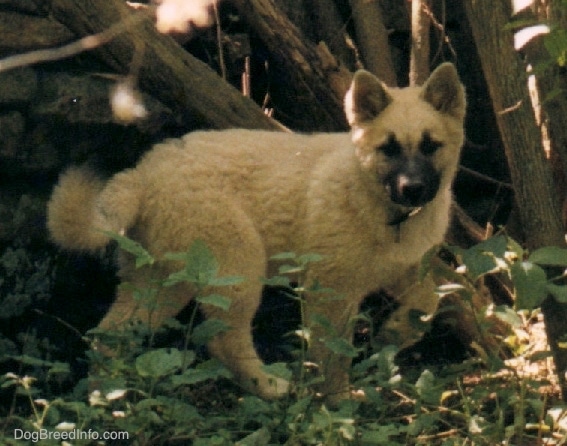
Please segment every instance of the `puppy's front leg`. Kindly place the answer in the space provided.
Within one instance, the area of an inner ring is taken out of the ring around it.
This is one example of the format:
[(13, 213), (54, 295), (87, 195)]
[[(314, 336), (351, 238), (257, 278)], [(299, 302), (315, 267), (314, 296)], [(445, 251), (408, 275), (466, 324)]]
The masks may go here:
[(306, 306), (306, 324), (310, 327), (309, 358), (318, 365), (320, 374), (324, 377), (324, 382), (318, 387), (330, 405), (336, 405), (340, 400), (350, 398), (350, 386), (349, 373), (352, 357), (339, 353), (337, 347), (344, 343), (346, 350), (353, 337), (353, 317), (358, 310), (358, 305), (354, 305), (346, 299), (342, 300), (335, 300), (320, 298), (308, 302)]
[(397, 345), (401, 348), (405, 348), (419, 341), (423, 335), (423, 331), (416, 322), (412, 322), (413, 311), (429, 315), (433, 314), (436, 310), (438, 305), (439, 299), (435, 292), (436, 286), (433, 280), (427, 275), (422, 281), (418, 281), (417, 267), (410, 270), (404, 277), (403, 283), (391, 291), (394, 295), (399, 306), (384, 324), (378, 334), (378, 340), (384, 343), (391, 343)]

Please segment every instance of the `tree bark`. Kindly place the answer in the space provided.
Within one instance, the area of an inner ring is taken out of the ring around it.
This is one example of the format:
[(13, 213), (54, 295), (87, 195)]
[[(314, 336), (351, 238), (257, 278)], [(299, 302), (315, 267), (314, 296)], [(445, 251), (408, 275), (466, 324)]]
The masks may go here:
[(365, 68), (377, 76), (388, 85), (394, 87), (397, 85), (397, 81), (392, 59), (390, 52), (387, 31), (384, 25), (379, 5), (376, 0), (350, 0), (353, 20), (357, 37), (357, 42)]
[(327, 131), (346, 129), (347, 125), (342, 106), (343, 98), (337, 96), (329, 86), (325, 69), (326, 64), (322, 60), (315, 46), (305, 39), (301, 32), (279, 9), (273, 0), (231, 0), (240, 13), (263, 41), (269, 49), (272, 55), (283, 68), (290, 79), (290, 84), (296, 88), (296, 97), (301, 98), (301, 103), (314, 108), (309, 113), (317, 117), (318, 130)]
[(355, 63), (354, 50), (347, 45), (346, 40), (346, 26), (342, 21), (334, 0), (312, 0), (311, 5), (317, 37), (327, 45), (331, 52), (340, 62), (344, 66), (350, 71), (355, 70)]
[(426, 0), (412, 0), (411, 35), (412, 37), (411, 46), (409, 80), (410, 85), (414, 86), (423, 84), (429, 76), (430, 40), (429, 36), (430, 28), (430, 18), (428, 14), (430, 10), (430, 1)]
[[(187, 129), (203, 127), (218, 128), (241, 127), (271, 129), (282, 129), (279, 124), (266, 116), (256, 104), (228, 84), (206, 65), (190, 55), (171, 38), (156, 31), (154, 24), (149, 17), (130, 27), (109, 43), (94, 50), (95, 54), (106, 64), (120, 73), (128, 74), (136, 49), (141, 48), (143, 52), (143, 59), (138, 74), (138, 80), (141, 87), (173, 110)], [(133, 13), (122, 0), (51, 0), (49, 8), (54, 18), (69, 28), (79, 37), (100, 33), (122, 19), (128, 17)]]
[[(567, 99), (564, 93), (556, 94), (558, 92), (567, 92), (567, 79), (558, 64), (554, 63), (543, 72), (537, 74), (537, 83), (540, 105), (546, 118), (544, 120), (548, 130), (551, 145), (552, 157), (559, 161), (554, 167), (556, 174), (562, 181), (562, 185), (565, 186), (565, 176), (567, 172), (567, 130), (564, 119), (567, 114)], [(541, 16), (537, 17), (526, 14), (527, 18), (550, 23), (563, 29), (567, 29), (567, 11), (561, 0), (551, 0), (549, 6)], [(542, 64), (547, 64), (551, 57), (544, 45), (543, 36), (538, 36), (527, 43), (523, 50), (529, 63), (535, 68)], [(560, 193), (565, 196), (565, 189), (559, 189)]]
[(48, 48), (66, 43), (72, 40), (73, 36), (72, 32), (66, 27), (50, 18), (11, 12), (7, 11), (1, 14), (0, 19), (0, 54), (12, 54), (35, 49)]
[[(506, 152), (521, 219), (526, 235), (526, 245), (532, 249), (549, 245), (565, 246), (564, 229), (561, 221), (560, 204), (554, 187), (552, 173), (548, 162), (545, 158), (541, 132), (537, 126), (527, 87), (526, 68), (514, 48), (512, 34), (504, 28), (510, 19), (511, 11), (507, 2), (483, 2), (475, 0), (465, 0), (464, 3), (480, 57), (483, 70), (486, 78)], [(565, 375), (567, 368), (567, 349), (561, 349), (559, 341), (567, 332), (567, 305), (558, 303), (554, 298), (548, 297), (542, 306), (549, 343), (554, 356), (557, 375), (561, 386), (564, 399), (567, 398), (567, 385)]]

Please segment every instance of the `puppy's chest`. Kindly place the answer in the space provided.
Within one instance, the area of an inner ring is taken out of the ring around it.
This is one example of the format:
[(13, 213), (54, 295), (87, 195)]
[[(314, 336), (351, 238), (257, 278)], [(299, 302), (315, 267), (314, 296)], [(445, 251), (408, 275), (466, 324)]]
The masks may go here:
[(406, 269), (419, 263), (426, 252), (436, 245), (442, 242), (446, 227), (442, 219), (418, 218), (417, 216), (399, 225), (385, 225), (379, 232), (378, 242), (368, 245), (365, 250), (365, 260), (361, 259), (360, 264), (372, 265), (369, 272), (386, 280), (405, 274)]

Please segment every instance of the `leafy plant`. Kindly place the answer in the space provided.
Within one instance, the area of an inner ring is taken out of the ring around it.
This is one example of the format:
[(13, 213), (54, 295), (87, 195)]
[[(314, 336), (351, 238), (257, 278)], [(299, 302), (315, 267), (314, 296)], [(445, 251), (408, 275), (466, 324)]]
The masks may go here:
[[(473, 286), (467, 291), (474, 291), (474, 287), (477, 280), (486, 275), (500, 273), (506, 274), (511, 281), (513, 288), (515, 309), (531, 310), (540, 306), (549, 293), (561, 302), (567, 302), (567, 287), (565, 283), (567, 263), (567, 249), (556, 247), (544, 247), (531, 252), (524, 249), (516, 242), (504, 234), (499, 234), (468, 249), (453, 247), (448, 247), (459, 259), (463, 266), (460, 270), (461, 275)], [(458, 291), (467, 288), (461, 283), (441, 287), (441, 291)]]
[[(66, 364), (36, 359), (29, 355), (11, 355), (11, 359), (22, 366), (34, 366), (39, 378), (12, 372), (1, 378), (1, 389), (15, 391), (15, 398), (29, 407), (28, 411), (11, 409), (1, 427), (0, 443), (10, 445), (25, 445), (29, 440), (15, 439), (15, 431), (66, 433), (74, 431), (128, 433), (129, 439), (124, 444), (147, 445), (267, 445), (271, 444), (378, 445), (438, 445), (487, 444), (534, 444), (560, 428), (565, 413), (558, 405), (551, 408), (537, 390), (539, 383), (521, 376), (510, 367), (499, 362), (508, 373), (504, 379), (477, 359), (439, 368), (434, 366), (404, 373), (396, 363), (397, 347), (389, 346), (370, 352), (353, 365), (352, 379), (356, 392), (336, 408), (329, 408), (312, 387), (322, 379), (310, 372), (305, 354), (313, 323), (325, 326), (326, 320), (316, 316), (313, 321), (305, 321), (305, 293), (328, 293), (332, 300), (334, 292), (317, 283), (305, 283), (306, 272), (312, 263), (320, 260), (320, 256), (282, 253), (271, 260), (281, 263), (278, 276), (263, 281), (267, 284), (289, 287), (289, 297), (298, 301), (303, 318), (294, 334), (299, 341), (296, 358), (291, 364), (276, 363), (265, 366), (270, 373), (295, 382), (296, 393), (278, 401), (265, 401), (244, 393), (227, 380), (231, 374), (218, 361), (204, 358), (199, 346), (226, 327), (218, 319), (198, 323), (197, 307), (210, 304), (229, 312), (231, 301), (222, 295), (222, 287), (240, 282), (240, 277), (218, 277), (219, 264), (204, 243), (197, 242), (185, 253), (169, 254), (158, 261), (175, 262), (182, 268), (164, 279), (134, 291), (139, 300), (155, 309), (161, 304), (155, 300), (161, 288), (185, 282), (197, 290), (197, 304), (186, 325), (172, 319), (166, 326), (181, 333), (182, 342), (176, 346), (162, 347), (155, 345), (156, 333), (144, 326), (134, 325), (120, 333), (104, 333), (97, 329), (90, 334), (121, 347), (114, 358), (105, 357), (94, 351), (89, 352), (89, 362), (100, 371), (101, 391), (91, 393), (86, 402), (87, 382), (82, 380), (71, 392), (57, 392), (47, 398), (41, 396), (41, 380), (55, 380), (69, 371)], [(421, 270), (444, 274), (449, 283), (439, 288), (439, 294), (456, 293), (468, 300), (486, 274), (505, 274), (513, 282), (518, 307), (533, 307), (541, 302), (543, 292), (553, 290), (562, 299), (561, 276), (549, 276), (548, 267), (564, 267), (567, 257), (564, 251), (553, 248), (527, 252), (503, 233), (470, 249), (450, 248), (462, 266), (455, 271), (449, 268), (434, 270), (427, 255)], [(140, 268), (148, 267), (157, 261), (142, 247), (125, 238), (115, 237), (121, 247), (134, 255)], [(356, 355), (360, 352), (343, 339), (335, 337), (329, 326), (328, 346), (335, 354)], [(506, 320), (521, 324), (523, 318), (510, 309), (494, 310)], [(72, 444), (83, 445), (97, 444), (92, 437), (75, 440)], [(45, 444), (62, 444), (52, 436)], [(220, 288), (211, 294), (203, 293), (212, 286)]]

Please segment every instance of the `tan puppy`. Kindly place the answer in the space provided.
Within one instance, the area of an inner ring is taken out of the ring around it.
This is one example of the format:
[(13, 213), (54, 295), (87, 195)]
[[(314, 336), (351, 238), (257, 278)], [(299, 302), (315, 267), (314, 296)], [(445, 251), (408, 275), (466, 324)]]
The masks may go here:
[[(62, 175), (49, 204), (48, 224), (53, 240), (65, 249), (94, 250), (104, 247), (110, 240), (97, 229), (126, 233), (158, 258), (168, 252), (185, 252), (197, 238), (205, 241), (220, 262), (220, 275), (244, 276), (247, 281), (221, 291), (233, 300), (228, 312), (205, 306), (206, 316), (222, 319), (232, 329), (212, 339), (208, 349), (232, 371), (241, 385), (268, 399), (288, 392), (288, 383), (264, 373), (252, 342), (251, 323), (259, 304), (262, 286), (258, 278), (272, 275), (270, 256), (285, 251), (320, 253), (325, 259), (312, 265), (307, 282), (316, 279), (344, 298), (330, 302), (327, 294), (307, 295), (307, 315), (325, 315), (340, 335), (352, 338), (351, 317), (357, 313), (361, 300), (371, 292), (382, 288), (397, 296), (400, 306), (385, 325), (383, 334), (397, 333), (404, 346), (414, 342), (420, 335), (407, 320), (411, 308), (432, 314), (437, 304), (432, 282), (417, 283), (416, 270), (423, 253), (442, 241), (448, 225), (452, 182), (456, 171), (464, 133), (465, 93), (452, 64), (442, 64), (421, 88), (390, 89), (365, 70), (357, 72), (344, 102), (351, 133), (303, 135), (279, 132), (232, 130), (190, 133), (182, 138), (158, 144), (133, 168), (117, 174), (105, 184), (84, 168), (72, 168)], [(99, 327), (116, 330), (133, 317), (156, 326), (182, 309), (192, 297), (191, 288), (180, 285), (163, 289), (158, 299), (164, 303), (150, 320), (147, 310), (136, 305), (128, 290), (121, 289), (115, 302)], [(323, 345), (327, 332), (314, 326), (310, 348), (311, 359), (319, 363), (326, 382), (321, 388), (333, 401), (348, 395), (349, 359), (332, 355)], [(121, 279), (142, 287), (153, 277), (165, 278), (175, 265), (170, 262), (136, 270), (126, 255), (121, 268)]]

